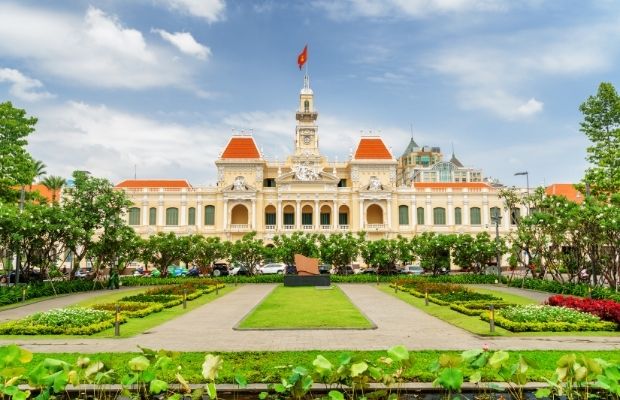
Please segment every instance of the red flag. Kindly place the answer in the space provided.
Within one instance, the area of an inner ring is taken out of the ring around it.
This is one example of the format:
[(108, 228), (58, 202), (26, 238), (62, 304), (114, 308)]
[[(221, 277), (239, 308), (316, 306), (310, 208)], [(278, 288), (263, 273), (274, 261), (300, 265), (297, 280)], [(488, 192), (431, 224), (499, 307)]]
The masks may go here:
[(299, 67), (300, 71), (305, 63), (306, 63), (307, 59), (307, 45), (306, 45), (303, 50), (298, 56), (297, 62), (298, 62)]

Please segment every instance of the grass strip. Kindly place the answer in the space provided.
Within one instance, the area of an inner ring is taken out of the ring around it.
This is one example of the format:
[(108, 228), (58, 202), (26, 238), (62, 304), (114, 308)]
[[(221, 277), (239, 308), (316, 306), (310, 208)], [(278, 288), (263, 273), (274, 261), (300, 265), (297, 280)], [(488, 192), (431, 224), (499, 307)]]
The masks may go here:
[[(223, 356), (223, 367), (216, 382), (234, 384), (235, 375), (244, 375), (249, 383), (266, 383), (279, 382), (282, 378), (290, 376), (292, 369), (297, 366), (303, 366), (309, 370), (313, 370), (312, 362), (319, 353), (336, 365), (339, 354), (350, 353), (355, 361), (374, 361), (386, 355), (385, 351), (286, 351), (282, 352), (232, 352), (210, 353)], [(540, 381), (551, 377), (561, 356), (571, 353), (580, 354), (590, 358), (600, 358), (610, 362), (620, 362), (620, 353), (616, 351), (582, 351), (576, 352), (538, 350), (540, 351), (508, 351), (512, 361), (516, 361), (520, 353), (537, 365), (528, 371), (528, 380), (533, 381)], [(198, 352), (182, 352), (173, 357), (173, 365), (157, 378), (172, 383), (176, 382), (175, 373), (179, 372), (191, 383), (205, 383), (201, 373), (206, 353)], [(459, 351), (428, 351), (412, 351), (412, 365), (405, 373), (406, 380), (413, 382), (432, 382), (435, 377), (428, 369), (442, 354), (460, 355)], [(94, 353), (87, 356), (92, 360), (98, 360), (116, 371), (115, 380), (120, 381), (120, 377), (129, 372), (127, 364), (130, 359), (138, 355), (138, 353)], [(75, 362), (80, 355), (76, 353), (35, 353), (33, 360), (26, 367), (31, 371), (37, 364), (47, 358), (58, 359), (71, 363)], [(493, 376), (484, 376), (485, 380), (494, 380)], [(178, 371), (175, 365), (179, 365), (183, 368)]]
[(375, 327), (352, 303), (346, 295), (336, 286), (324, 289), (318, 289), (314, 287), (291, 287), (277, 286), (265, 299), (240, 322), (238, 329), (367, 329)]

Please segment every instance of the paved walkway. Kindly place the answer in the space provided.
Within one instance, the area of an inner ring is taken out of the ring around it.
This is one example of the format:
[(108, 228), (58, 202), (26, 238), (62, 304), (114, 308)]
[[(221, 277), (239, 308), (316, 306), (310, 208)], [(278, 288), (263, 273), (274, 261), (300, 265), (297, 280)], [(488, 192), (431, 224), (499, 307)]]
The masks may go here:
[[(61, 295), (57, 297), (49, 299), (26, 304), (24, 305), (17, 305), (13, 308), (0, 311), (0, 323), (12, 320), (20, 319), (37, 312), (45, 311), (56, 308), (61, 308), (95, 297), (113, 293), (113, 292), (106, 290), (99, 290), (66, 295)], [(123, 287), (114, 292), (131, 290), (135, 290), (137, 287)]]
[(411, 349), (461, 349), (478, 348), (484, 345), (499, 349), (548, 349), (569, 350), (620, 349), (620, 337), (532, 337), (488, 338), (476, 336), (433, 317), (395, 297), (378, 290), (374, 285), (346, 284), (339, 285), (355, 304), (377, 325), (379, 329), (358, 331), (344, 330), (257, 331), (236, 331), (231, 328), (240, 320), (276, 286), (265, 284), (261, 285), (244, 285), (224, 296), (135, 337), (124, 339), (89, 339), (1, 340), (0, 344), (17, 343), (37, 352), (95, 352), (136, 351), (138, 345), (156, 349), (161, 348), (180, 351), (242, 351), (317, 350), (362, 350), (385, 349), (401, 343)]

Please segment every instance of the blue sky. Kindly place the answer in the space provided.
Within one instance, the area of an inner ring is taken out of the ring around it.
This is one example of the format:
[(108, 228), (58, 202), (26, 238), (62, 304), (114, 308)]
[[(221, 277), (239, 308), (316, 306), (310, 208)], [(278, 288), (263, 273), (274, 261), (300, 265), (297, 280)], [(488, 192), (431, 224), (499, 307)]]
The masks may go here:
[(251, 130), (267, 158), (281, 160), (293, 150), (295, 113), (303, 76), (296, 66), (296, 56), (307, 42), (309, 49), (308, 68), (319, 114), (320, 147), (329, 159), (347, 160), (362, 131), (380, 133), (396, 157), (403, 153), (412, 131), (417, 144), (439, 146), (448, 154), (453, 144), (458, 159), (509, 185), (524, 185), (524, 177), (513, 177), (515, 171), (529, 170), (531, 185), (579, 181), (586, 167), (585, 152), (588, 142), (579, 131), (579, 106), (604, 80), (620, 85), (620, 1), (470, 0), (343, 0), (271, 1), (181, 0), (23, 1), (0, 0), (0, 96), (40, 119), (29, 146), (32, 155), (45, 163), (49, 174), (67, 176), (77, 168), (117, 181), (134, 176), (134, 164), (139, 178), (185, 178), (197, 185), (213, 183), (217, 177), (214, 162), (234, 130)]

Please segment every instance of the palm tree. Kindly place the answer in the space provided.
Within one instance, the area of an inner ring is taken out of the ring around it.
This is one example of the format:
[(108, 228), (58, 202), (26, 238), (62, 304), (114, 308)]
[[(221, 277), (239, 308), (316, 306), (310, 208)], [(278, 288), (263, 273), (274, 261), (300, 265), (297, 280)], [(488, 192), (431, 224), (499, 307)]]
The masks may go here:
[(56, 195), (59, 190), (64, 186), (66, 182), (65, 179), (59, 176), (49, 176), (42, 180), (42, 184), (49, 190), (51, 191), (52, 195), (52, 202), (55, 203), (56, 201)]
[[(35, 160), (33, 164), (34, 175), (34, 179), (38, 179), (40, 182), (42, 177), (46, 175), (46, 166), (43, 162), (39, 160)], [(31, 192), (32, 190), (32, 182), (31, 182), (29, 191)]]

